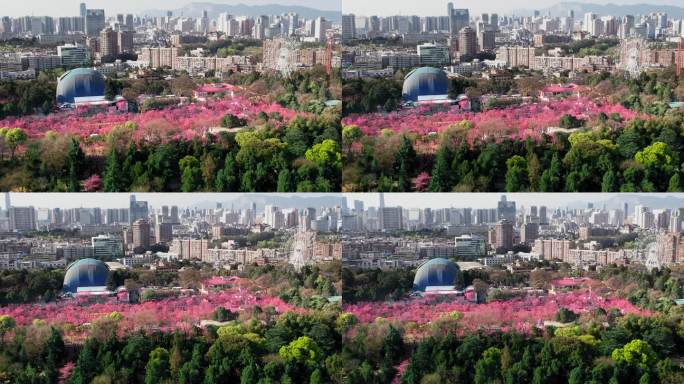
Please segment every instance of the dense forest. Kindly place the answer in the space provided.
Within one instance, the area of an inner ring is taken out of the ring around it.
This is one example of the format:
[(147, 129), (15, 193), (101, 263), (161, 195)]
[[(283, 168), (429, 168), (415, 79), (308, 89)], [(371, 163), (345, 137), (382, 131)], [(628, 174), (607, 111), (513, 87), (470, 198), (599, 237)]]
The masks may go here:
[[(0, 317), (0, 335), (2, 339), (2, 360), (0, 371), (8, 375), (2, 379), (14, 383), (55, 383), (67, 375), (69, 384), (110, 383), (181, 383), (186, 384), (239, 382), (244, 383), (323, 383), (331, 381), (330, 377), (336, 373), (337, 352), (342, 346), (334, 312), (323, 312), (312, 315), (301, 315), (293, 313), (277, 314), (267, 308), (255, 309), (253, 313), (244, 315), (238, 320), (227, 320), (232, 324), (204, 329), (197, 328), (188, 333), (172, 333), (154, 332), (131, 334), (121, 337), (116, 336), (116, 314), (93, 324), (91, 335), (80, 345), (66, 344), (59, 329), (38, 321), (28, 327), (16, 327), (10, 317)], [(221, 320), (236, 318), (229, 311), (219, 309), (214, 317)]]
[[(187, 141), (181, 140), (162, 143), (137, 143), (127, 140), (136, 127), (128, 124), (111, 131), (106, 140), (111, 144), (105, 157), (85, 154), (79, 137), (63, 135), (46, 135), (43, 139), (31, 140), (18, 129), (0, 130), (0, 143), (7, 145), (5, 154), (0, 153), (0, 188), (4, 190), (59, 191), (206, 191), (339, 191), (341, 166), (337, 124), (334, 116), (311, 119), (295, 119), (282, 130), (223, 133)], [(14, 152), (19, 145), (26, 149), (20, 154)]]

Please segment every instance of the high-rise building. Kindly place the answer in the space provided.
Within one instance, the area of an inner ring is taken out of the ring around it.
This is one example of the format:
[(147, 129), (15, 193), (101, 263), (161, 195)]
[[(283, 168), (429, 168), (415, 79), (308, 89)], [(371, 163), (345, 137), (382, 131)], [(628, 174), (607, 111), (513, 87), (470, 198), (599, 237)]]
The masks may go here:
[(133, 31), (125, 30), (121, 30), (117, 32), (117, 53), (122, 54), (120, 53), (129, 52), (133, 50), (133, 46), (134, 38), (133, 40), (134, 33)]
[(455, 254), (457, 258), (462, 259), (472, 259), (485, 256), (486, 254), (486, 246), (484, 238), (474, 235), (462, 235), (455, 238)]
[(459, 31), (459, 52), (461, 55), (474, 56), (477, 52), (477, 39), (475, 30), (468, 26), (466, 26)]
[(399, 230), (403, 228), (402, 211), (402, 207), (383, 207), (378, 213), (380, 216), (381, 227), (380, 229), (384, 231), (388, 231)]
[(383, 228), (383, 218), (381, 213), (383, 210), (385, 206), (384, 195), (384, 193), (380, 192), (379, 195), (379, 199), (378, 218), (378, 229), (382, 230)]
[(157, 243), (167, 243), (171, 241), (173, 237), (172, 223), (168, 222), (157, 222), (155, 226), (155, 239)]
[(139, 219), (143, 219), (147, 220), (148, 216), (149, 216), (148, 205), (146, 201), (137, 201), (135, 195), (130, 195), (129, 216), (129, 222), (132, 223)]
[(87, 13), (86, 3), (80, 3), (80, 17), (85, 18)]
[(124, 255), (123, 251), (123, 247), (122, 243), (120, 239), (112, 236), (106, 235), (99, 235), (91, 238), (91, 243), (93, 250), (95, 258), (103, 260), (111, 260), (115, 258), (121, 257)]
[(342, 15), (342, 39), (346, 41), (349, 40), (354, 39), (356, 34), (355, 15), (353, 14), (348, 14), (346, 15)]
[(494, 241), (492, 244), (495, 251), (501, 253), (509, 251), (513, 249), (514, 238), (513, 223), (505, 219), (501, 219), (495, 226), (494, 229)]
[(548, 221), (547, 210), (546, 206), (540, 206), (539, 209), (539, 221), (540, 225), (544, 225), (548, 224)]
[(132, 223), (132, 240), (134, 249), (140, 248), (138, 249), (148, 250), (150, 247), (150, 225), (148, 221), (144, 219), (138, 219)]
[(174, 239), (170, 247), (169, 252), (177, 255), (180, 260), (196, 259), (197, 260), (204, 260), (209, 257), (208, 251), (209, 239)]
[(170, 219), (172, 223), (180, 223), (180, 219), (179, 215), (178, 206), (172, 206), (170, 212)]
[(552, 260), (556, 259), (565, 262), (569, 262), (570, 252), (570, 240), (552, 239), (536, 239), (532, 251), (546, 260)]
[(36, 229), (36, 213), (34, 207), (10, 207), (9, 212), (9, 223), (11, 231), (31, 231)]
[(87, 36), (93, 37), (98, 36), (101, 31), (105, 28), (105, 13), (104, 9), (87, 9), (85, 19), (85, 32)]
[(682, 219), (680, 215), (680, 210), (678, 209), (674, 209), (670, 215), (669, 230), (670, 233), (674, 233), (678, 234), (681, 232), (682, 228)]
[(506, 220), (512, 223), (515, 222), (516, 216), (516, 205), (514, 201), (507, 201), (506, 195), (502, 195), (500, 200), (497, 205), (497, 220)]
[(9, 213), (11, 206), (10, 193), (8, 192), (4, 192), (4, 208), (6, 212), (6, 213), (9, 217)]
[(523, 243), (530, 244), (537, 239), (539, 231), (539, 224), (535, 222), (529, 222), (521, 225), (521, 242)]
[(417, 46), (417, 51), (419, 58), (420, 64), (424, 66), (429, 66), (440, 67), (449, 64), (450, 60), (449, 55), (449, 46), (433, 43), (426, 43)]
[(282, 211), (276, 206), (270, 205), (265, 205), (264, 211), (265, 223), (272, 228), (277, 229), (284, 227), (284, 216)]
[(447, 14), (449, 21), (449, 34), (452, 36), (457, 36), (463, 27), (467, 27), (470, 21), (468, 9), (455, 9), (453, 3), (449, 2), (447, 6)]
[(677, 248), (679, 241), (679, 235), (674, 233), (661, 233), (656, 236), (656, 242), (655, 242), (657, 258), (661, 265), (666, 265), (670, 264), (674, 262), (677, 254)]
[(636, 205), (635, 208), (635, 224), (640, 227), (646, 229), (650, 229), (654, 224), (654, 215), (652, 211), (648, 207), (640, 205)]
[(100, 32), (100, 55), (103, 57), (113, 57), (117, 55), (118, 51), (117, 32), (110, 28), (106, 28)]
[(490, 16), (489, 24), (494, 31), (498, 31), (499, 21), (499, 19), (498, 14), (494, 13), (493, 12)]
[(331, 28), (331, 22), (327, 21), (324, 17), (317, 17), (314, 21), (314, 35), (315, 39), (319, 42), (325, 42), (327, 39), (326, 31)]
[(478, 44), (479, 50), (494, 50), (496, 46), (495, 39), (495, 31), (491, 29), (485, 29), (480, 31), (478, 35)]

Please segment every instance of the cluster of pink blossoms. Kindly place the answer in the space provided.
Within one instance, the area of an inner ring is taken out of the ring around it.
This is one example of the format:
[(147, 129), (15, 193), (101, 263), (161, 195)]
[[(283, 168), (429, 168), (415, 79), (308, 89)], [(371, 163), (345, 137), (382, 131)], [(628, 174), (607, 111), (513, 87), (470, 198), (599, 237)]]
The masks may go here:
[(392, 302), (369, 302), (343, 306), (344, 310), (353, 314), (362, 322), (371, 322), (378, 318), (384, 318), (391, 321), (412, 322), (419, 324), (426, 324), (456, 310), (464, 315), (460, 323), (463, 328), (473, 330), (481, 328), (488, 329), (513, 329), (525, 332), (541, 324), (546, 320), (554, 320), (559, 308), (564, 307), (581, 314), (599, 308), (607, 311), (613, 308), (617, 308), (624, 314), (630, 313), (644, 315), (649, 315), (648, 311), (641, 310), (625, 299), (607, 298), (592, 293), (586, 289), (580, 289), (576, 291), (538, 297), (530, 296), (503, 301), (496, 301), (483, 304), (468, 303), (462, 300), (455, 300), (439, 302), (432, 298), (423, 298)]
[(227, 114), (232, 114), (249, 121), (255, 119), (261, 111), (267, 114), (278, 113), (286, 123), (298, 115), (296, 111), (286, 108), (274, 103), (254, 102), (242, 96), (235, 96), (222, 99), (168, 107), (161, 110), (152, 110), (140, 113), (106, 112), (91, 114), (87, 110), (79, 109), (55, 113), (45, 116), (29, 116), (0, 120), (0, 127), (18, 127), (24, 129), (30, 138), (39, 138), (49, 131), (85, 137), (96, 135), (105, 135), (115, 126), (131, 121), (141, 128), (153, 128), (162, 127), (173, 139), (190, 139), (203, 136), (209, 128), (219, 126), (221, 118)]
[(465, 111), (456, 106), (446, 109), (439, 109), (435, 110), (430, 107), (421, 107), (413, 109), (406, 109), (388, 113), (377, 113), (349, 116), (343, 119), (343, 125), (355, 125), (360, 127), (364, 134), (374, 136), (386, 129), (396, 132), (403, 132), (414, 133), (425, 136), (434, 133), (439, 133), (448, 127), (467, 119), (473, 125), (473, 129), (469, 132), (469, 138), (488, 136), (519, 138), (538, 135), (550, 127), (557, 127), (561, 116), (568, 114), (581, 119), (590, 119), (595, 118), (602, 112), (609, 116), (614, 113), (619, 114), (623, 120), (632, 120), (638, 114), (620, 105), (608, 104), (600, 104), (585, 97), (573, 97), (564, 99), (533, 103), (476, 113)]
[(44, 320), (47, 324), (78, 326), (89, 323), (115, 312), (121, 314), (120, 329), (129, 332), (139, 329), (188, 330), (203, 320), (210, 319), (213, 311), (220, 306), (234, 312), (250, 311), (256, 306), (263, 308), (272, 307), (279, 313), (292, 311), (301, 313), (302, 309), (286, 303), (279, 298), (266, 295), (259, 290), (251, 287), (241, 279), (233, 285), (222, 290), (211, 290), (207, 293), (148, 301), (138, 304), (120, 302), (113, 298), (105, 303), (87, 303), (81, 298), (61, 300), (53, 303), (12, 305), (0, 308), (0, 315), (8, 315), (14, 318), (18, 325), (27, 325), (32, 323), (34, 319)]

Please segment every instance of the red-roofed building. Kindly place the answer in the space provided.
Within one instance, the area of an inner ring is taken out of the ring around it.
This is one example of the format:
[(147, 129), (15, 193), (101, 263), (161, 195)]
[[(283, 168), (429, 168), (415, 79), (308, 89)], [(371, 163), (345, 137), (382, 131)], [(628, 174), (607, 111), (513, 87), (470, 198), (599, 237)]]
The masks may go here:
[(235, 92), (239, 88), (233, 85), (224, 83), (222, 84), (208, 84), (201, 86), (194, 91), (194, 97), (200, 101), (204, 101), (210, 97), (214, 97), (221, 94), (226, 95), (233, 97)]
[(539, 96), (542, 101), (548, 101), (552, 98), (560, 96), (566, 97), (574, 95), (579, 96), (580, 94), (581, 87), (574, 83), (570, 83), (568, 84), (555, 84), (549, 85), (542, 89)]

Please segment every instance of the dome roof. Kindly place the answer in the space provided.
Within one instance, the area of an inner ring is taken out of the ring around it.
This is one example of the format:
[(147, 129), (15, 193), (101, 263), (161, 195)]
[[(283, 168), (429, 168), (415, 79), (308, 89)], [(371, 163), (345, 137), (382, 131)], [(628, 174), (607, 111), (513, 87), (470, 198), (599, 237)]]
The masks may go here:
[(77, 68), (64, 73), (58, 80), (56, 96), (58, 104), (74, 103), (74, 98), (79, 97), (83, 97), (104, 96), (105, 88), (105, 78), (98, 72), (89, 68)]
[(440, 69), (431, 67), (421, 67), (415, 69), (407, 74), (404, 80), (402, 92), (402, 96), (405, 101), (418, 101), (418, 96), (424, 96), (447, 95), (449, 81), (444, 71)]
[(76, 293), (79, 287), (99, 287), (106, 286), (106, 283), (109, 271), (109, 267), (102, 261), (90, 258), (78, 260), (72, 263), (67, 267), (64, 279), (63, 288), (64, 292)]
[(413, 286), (413, 290), (425, 291), (425, 288), (429, 286), (451, 286), (456, 285), (459, 271), (459, 267), (452, 261), (442, 258), (435, 258), (423, 263), (418, 269), (415, 275)]

